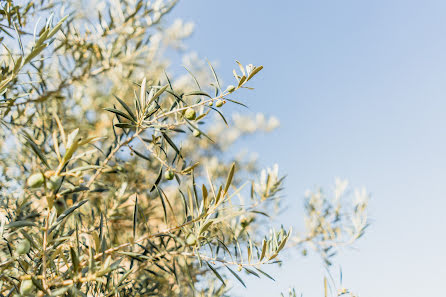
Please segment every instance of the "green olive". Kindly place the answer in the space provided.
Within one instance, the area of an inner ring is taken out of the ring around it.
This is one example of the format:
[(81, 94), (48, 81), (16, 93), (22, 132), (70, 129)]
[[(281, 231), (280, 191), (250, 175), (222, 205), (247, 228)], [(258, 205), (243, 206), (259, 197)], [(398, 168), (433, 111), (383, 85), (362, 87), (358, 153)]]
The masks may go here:
[(44, 182), (45, 179), (43, 174), (41, 173), (36, 173), (29, 176), (29, 177), (27, 181), (28, 186), (32, 188), (36, 188), (41, 186)]
[(24, 239), (17, 244), (16, 251), (19, 255), (27, 254), (30, 250), (30, 242), (26, 239)]
[(230, 85), (229, 85), (226, 90), (226, 91), (230, 93), (234, 92), (236, 88), (234, 87), (236, 86)]
[(186, 119), (190, 120), (194, 120), (196, 117), (196, 113), (194, 109), (192, 108), (188, 108), (185, 113), (185, 115)]
[(193, 132), (193, 136), (195, 137), (199, 137), (201, 134), (202, 133), (198, 130), (196, 128)]
[(196, 237), (195, 235), (191, 233), (191, 234), (188, 235), (186, 239), (186, 244), (190, 246), (192, 246), (196, 244), (197, 242)]
[(216, 106), (219, 107), (223, 106), (224, 102), (221, 100), (217, 100), (216, 102)]
[(165, 179), (170, 180), (172, 180), (174, 177), (174, 172), (173, 172), (170, 170), (169, 170), (165, 172), (164, 175)]
[(34, 285), (32, 281), (33, 280), (23, 280), (20, 287), (20, 294), (23, 295), (28, 295), (33, 291)]
[(213, 101), (211, 101), (207, 104), (210, 106), (213, 106)]

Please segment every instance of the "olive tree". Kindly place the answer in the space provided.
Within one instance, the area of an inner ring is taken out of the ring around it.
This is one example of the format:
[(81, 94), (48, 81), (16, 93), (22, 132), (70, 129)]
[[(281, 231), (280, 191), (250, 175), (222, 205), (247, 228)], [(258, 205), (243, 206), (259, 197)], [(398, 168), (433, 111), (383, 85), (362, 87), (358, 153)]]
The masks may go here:
[[(194, 25), (178, 20), (170, 24), (164, 19), (177, 2), (167, 0), (145, 1), (141, 0), (61, 1), (53, 0), (19, 1), (7, 0), (0, 3), (1, 60), (0, 87), (0, 184), (0, 291), (3, 296), (224, 296), (230, 295), (230, 281), (242, 282), (244, 276), (271, 278), (263, 269), (264, 264), (280, 263), (280, 253), (284, 248), (306, 250), (311, 247), (320, 253), (328, 265), (337, 247), (351, 243), (362, 235), (367, 225), (365, 193), (357, 193), (355, 201), (341, 199), (346, 183), (339, 182), (332, 197), (318, 190), (309, 194), (306, 200), (304, 226), (296, 236), (288, 227), (272, 228), (271, 219), (281, 208), (281, 191), (284, 180), (276, 167), (263, 171), (249, 154), (230, 154), (229, 147), (242, 136), (278, 127), (278, 119), (242, 114), (224, 115), (227, 104), (246, 105), (237, 99), (238, 92), (250, 89), (263, 66), (236, 62), (231, 84), (224, 84), (210, 63), (183, 49), (184, 39), (191, 34)], [(170, 73), (167, 51), (174, 50), (183, 56), (184, 73)]]

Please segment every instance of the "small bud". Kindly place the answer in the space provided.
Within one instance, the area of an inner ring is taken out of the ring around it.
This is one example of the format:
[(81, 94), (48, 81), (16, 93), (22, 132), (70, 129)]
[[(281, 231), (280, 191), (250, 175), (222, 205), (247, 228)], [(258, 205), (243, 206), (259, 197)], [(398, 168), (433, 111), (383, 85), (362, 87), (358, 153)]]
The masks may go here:
[(44, 182), (44, 175), (41, 173), (37, 173), (30, 175), (27, 181), (28, 186), (32, 188), (36, 188), (41, 186)]
[(230, 93), (234, 92), (236, 88), (234, 87), (236, 86), (230, 85), (229, 85), (226, 90), (226, 91)]
[(32, 291), (34, 287), (32, 280), (23, 280), (20, 287), (20, 294), (23, 295), (29, 295)]
[(237, 268), (237, 270), (239, 273), (242, 269), (242, 265), (239, 264)]
[(191, 233), (191, 234), (188, 235), (186, 239), (186, 244), (190, 246), (192, 246), (196, 244), (197, 242), (196, 237), (195, 235)]
[(17, 244), (16, 251), (19, 255), (27, 254), (30, 250), (30, 242), (26, 239), (24, 239)]
[(170, 180), (172, 180), (174, 177), (174, 173), (170, 170), (169, 170), (165, 172), (164, 175), (165, 179)]
[(213, 101), (211, 101), (207, 104), (210, 106), (213, 106)]
[(220, 107), (223, 106), (224, 102), (221, 100), (217, 100), (216, 103), (216, 107)]
[(193, 132), (193, 136), (195, 137), (199, 137), (201, 134), (202, 133), (198, 130), (196, 128)]
[(196, 117), (196, 113), (194, 109), (192, 108), (188, 108), (185, 113), (185, 115), (186, 119), (190, 120), (194, 120)]

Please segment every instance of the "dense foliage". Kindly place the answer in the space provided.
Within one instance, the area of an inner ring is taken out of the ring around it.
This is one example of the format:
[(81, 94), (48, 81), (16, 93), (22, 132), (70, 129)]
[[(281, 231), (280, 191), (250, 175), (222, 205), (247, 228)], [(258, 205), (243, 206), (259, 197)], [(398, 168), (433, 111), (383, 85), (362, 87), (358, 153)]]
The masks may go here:
[(365, 192), (357, 192), (353, 203), (341, 200), (347, 185), (339, 180), (333, 197), (318, 190), (308, 194), (305, 206), (305, 230), (293, 236), (288, 228), (271, 228), (270, 219), (281, 207), (280, 196), (283, 180), (276, 168), (260, 171), (255, 159), (246, 154), (231, 155), (227, 150), (241, 136), (259, 131), (270, 131), (278, 126), (276, 118), (235, 114), (227, 120), (223, 113), (227, 104), (245, 105), (235, 99), (238, 93), (254, 81), (263, 67), (237, 63), (232, 84), (224, 86), (210, 63), (205, 63), (192, 53), (183, 52), (184, 74), (168, 74), (169, 61), (165, 51), (180, 49), (193, 28), (191, 24), (176, 20), (170, 27), (163, 19), (177, 1), (110, 0), (106, 1), (1, 1), (0, 20), (1, 43), (0, 106), (1, 118), (0, 149), (0, 293), (4, 296), (221, 296), (229, 294), (228, 280), (236, 280), (243, 284), (242, 276), (273, 278), (263, 271), (263, 264), (279, 262), (279, 252), (286, 246), (305, 251), (310, 247), (321, 253), (328, 266), (337, 246), (351, 243), (362, 235), (367, 225)]

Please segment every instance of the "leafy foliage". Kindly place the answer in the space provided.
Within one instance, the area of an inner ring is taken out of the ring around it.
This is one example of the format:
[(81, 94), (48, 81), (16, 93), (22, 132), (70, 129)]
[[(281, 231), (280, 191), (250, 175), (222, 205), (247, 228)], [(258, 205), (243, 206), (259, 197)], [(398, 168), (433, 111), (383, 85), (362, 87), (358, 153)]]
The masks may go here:
[(171, 27), (164, 27), (163, 17), (174, 7), (176, 1), (41, 1), (5, 1), (1, 3), (0, 23), (2, 50), (0, 85), (1, 138), (0, 291), (2, 295), (43, 296), (156, 296), (221, 296), (229, 294), (228, 280), (233, 279), (244, 285), (242, 274), (271, 278), (263, 269), (264, 264), (280, 263), (279, 254), (289, 241), (299, 246), (311, 241), (325, 257), (340, 235), (352, 230), (352, 242), (362, 234), (366, 224), (364, 203), (353, 210), (359, 221), (353, 227), (340, 220), (340, 208), (324, 200), (310, 199), (307, 205), (311, 234), (304, 239), (292, 238), (291, 231), (282, 227), (278, 231), (264, 227), (279, 206), (283, 179), (278, 176), (278, 170), (263, 172), (259, 180), (246, 178), (259, 171), (255, 160), (225, 154), (228, 148), (239, 136), (277, 127), (276, 119), (258, 118), (252, 126), (246, 116), (236, 115), (228, 121), (223, 114), (225, 104), (243, 104), (233, 97), (252, 82), (263, 67), (237, 63), (239, 70), (234, 70), (234, 83), (224, 88), (213, 67), (202, 63), (189, 54), (184, 60), (192, 60), (184, 76), (172, 78), (165, 71), (169, 65), (163, 53), (170, 48), (181, 48), (182, 42), (191, 32), (191, 25), (177, 20)]

